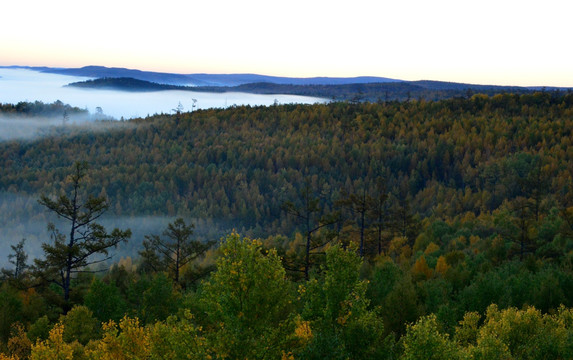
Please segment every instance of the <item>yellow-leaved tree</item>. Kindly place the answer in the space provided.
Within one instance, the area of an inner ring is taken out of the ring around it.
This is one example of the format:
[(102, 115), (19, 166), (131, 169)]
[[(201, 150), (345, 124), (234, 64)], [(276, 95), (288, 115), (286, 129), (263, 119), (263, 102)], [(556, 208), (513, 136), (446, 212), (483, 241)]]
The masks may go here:
[(86, 352), (90, 359), (109, 360), (149, 359), (151, 345), (150, 342), (149, 330), (142, 326), (137, 318), (132, 318), (124, 317), (119, 323), (119, 325), (112, 321), (102, 325), (103, 331), (103, 338), (96, 343), (92, 348), (87, 349)]
[(34, 345), (32, 345), (30, 360), (73, 360), (73, 346), (65, 342), (63, 338), (64, 330), (64, 325), (58, 322), (52, 329), (47, 340), (43, 341), (39, 341)]

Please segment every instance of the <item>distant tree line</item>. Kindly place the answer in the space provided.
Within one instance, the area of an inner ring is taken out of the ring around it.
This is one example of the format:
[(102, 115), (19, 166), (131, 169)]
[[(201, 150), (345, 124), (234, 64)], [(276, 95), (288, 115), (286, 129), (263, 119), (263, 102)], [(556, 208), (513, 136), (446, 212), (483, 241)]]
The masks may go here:
[[(101, 78), (72, 83), (68, 85), (74, 87), (100, 89), (111, 89), (127, 91), (146, 91), (179, 90), (199, 92), (221, 93), (228, 92), (240, 92), (260, 94), (284, 94), (316, 97), (336, 101), (349, 101), (354, 103), (422, 100), (435, 101), (459, 97), (468, 98), (477, 93), (491, 96), (504, 93), (523, 94), (532, 94), (539, 90), (523, 87), (478, 85), (432, 81), (408, 81), (372, 83), (338, 84), (334, 85), (320, 84), (309, 85), (279, 84), (264, 82), (248, 83), (235, 86), (187, 86), (162, 84), (125, 77), (117, 78)], [(550, 90), (557, 96), (564, 94), (568, 89), (557, 88)]]
[(0, 114), (7, 114), (27, 117), (31, 116), (54, 117), (62, 117), (65, 113), (69, 115), (76, 114), (87, 114), (89, 110), (73, 107), (58, 100), (55, 102), (47, 104), (40, 101), (30, 102), (25, 101), (14, 104), (8, 103), (0, 104)]

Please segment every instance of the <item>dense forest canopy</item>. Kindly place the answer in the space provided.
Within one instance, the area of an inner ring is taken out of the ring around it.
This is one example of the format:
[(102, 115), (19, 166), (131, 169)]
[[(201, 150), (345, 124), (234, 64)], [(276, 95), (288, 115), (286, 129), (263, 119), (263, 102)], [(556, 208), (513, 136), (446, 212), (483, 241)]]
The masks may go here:
[[(61, 349), (89, 358), (122, 356), (138, 341), (142, 359), (168, 354), (175, 359), (183, 353), (224, 358), (453, 358), (567, 358), (572, 356), (573, 258), (573, 94), (539, 92), (528, 94), (475, 95), (450, 100), (367, 103), (342, 102), (312, 105), (245, 106), (155, 116), (105, 125), (105, 131), (91, 131), (71, 126), (34, 141), (7, 141), (0, 143), (0, 190), (3, 194), (0, 205), (4, 225), (34, 212), (39, 195), (55, 196), (68, 188), (71, 164), (83, 160), (91, 167), (83, 182), (86, 193), (108, 200), (108, 212), (119, 218), (146, 216), (194, 219), (194, 238), (223, 241), (195, 261), (173, 271), (136, 236), (129, 241), (131, 255), (102, 276), (78, 276), (65, 304), (55, 289), (37, 283), (32, 271), (6, 271), (1, 290), (0, 338), (7, 353), (49, 357), (50, 351)], [(160, 229), (151, 231), (147, 240), (165, 238)], [(13, 263), (23, 248), (13, 245)], [(77, 326), (91, 323), (91, 331)]]
[(328, 190), (327, 207), (331, 206), (342, 190), (352, 192), (365, 187), (373, 191), (375, 182), (381, 177), (391, 196), (389, 204), (407, 198), (413, 213), (421, 217), (451, 217), (470, 210), (476, 215), (498, 209), (502, 203), (531, 193), (524, 182), (537, 171), (543, 174), (545, 202), (565, 200), (571, 176), (571, 117), (573, 96), (555, 96), (549, 93), (537, 93), (533, 95), (497, 95), (491, 98), (477, 94), (470, 99), (456, 99), (438, 102), (421, 102), (374, 104), (287, 105), (268, 107), (239, 107), (198, 111), (176, 115), (161, 115), (119, 123), (106, 132), (70, 131), (67, 136), (49, 137), (26, 143), (2, 142), (0, 189), (6, 192), (30, 195), (50, 193), (59, 188), (66, 175), (66, 169), (75, 161), (87, 161), (93, 169), (89, 186), (91, 192), (105, 193), (113, 204), (116, 215), (182, 215), (220, 220), (258, 236), (292, 233), (292, 225), (285, 222), (281, 212), (281, 203), (299, 198), (299, 190), (309, 181), (315, 191)]

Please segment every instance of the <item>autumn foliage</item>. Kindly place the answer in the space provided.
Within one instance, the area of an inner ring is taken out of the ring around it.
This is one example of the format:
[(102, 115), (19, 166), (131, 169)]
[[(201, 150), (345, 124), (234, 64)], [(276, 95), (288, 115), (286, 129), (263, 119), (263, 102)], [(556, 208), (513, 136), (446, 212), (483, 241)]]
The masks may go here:
[[(70, 127), (30, 142), (0, 142), (0, 191), (0, 211), (6, 224), (17, 224), (22, 215), (47, 223), (48, 215), (36, 212), (39, 194), (59, 194), (66, 189), (69, 166), (79, 160), (90, 164), (90, 172), (84, 179), (85, 193), (106, 200), (115, 221), (145, 215), (161, 215), (184, 225), (186, 242), (200, 244), (222, 238), (216, 246), (189, 252), (190, 258), (158, 253), (155, 245), (141, 257), (143, 235), (117, 247), (124, 259), (70, 276), (70, 295), (63, 304), (61, 289), (42, 281), (38, 268), (29, 269), (22, 247), (13, 246), (12, 266), (1, 273), (0, 302), (0, 359), (325, 359), (434, 359), (540, 359), (573, 357), (573, 269), (573, 95), (541, 92), (533, 94), (478, 95), (435, 102), (342, 103), (213, 109), (106, 124), (103, 132)], [(169, 240), (162, 227), (149, 233), (147, 240)], [(23, 245), (50, 239), (31, 236)]]

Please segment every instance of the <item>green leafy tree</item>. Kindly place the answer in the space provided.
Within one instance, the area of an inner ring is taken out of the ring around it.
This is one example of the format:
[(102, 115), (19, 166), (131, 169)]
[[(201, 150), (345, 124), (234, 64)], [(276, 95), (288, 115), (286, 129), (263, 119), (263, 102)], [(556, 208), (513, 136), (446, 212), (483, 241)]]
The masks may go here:
[(93, 315), (92, 311), (85, 306), (81, 305), (82, 306), (74, 306), (67, 314), (60, 317), (60, 322), (64, 327), (63, 338), (65, 342), (70, 343), (76, 341), (85, 346), (90, 340), (97, 339), (100, 335), (100, 323)]
[[(540, 311), (532, 307), (528, 307), (522, 310), (511, 308), (501, 310), (495, 305), (490, 305), (486, 312), (486, 318), (477, 338), (477, 346), (471, 350), (477, 359), (484, 354), (493, 354), (497, 356), (501, 348), (505, 354), (496, 358), (539, 359), (562, 359), (571, 357), (571, 338), (573, 334), (571, 326), (571, 311), (561, 307), (556, 315), (542, 315)], [(482, 358), (492, 358), (492, 356), (488, 357), (482, 356)]]
[(33, 344), (39, 340), (45, 340), (48, 338), (50, 330), (52, 329), (52, 325), (47, 315), (44, 315), (36, 320), (35, 322), (31, 324), (28, 330), (27, 335)]
[(406, 324), (416, 321), (423, 312), (412, 278), (409, 272), (401, 268), (391, 260), (387, 258), (378, 263), (374, 269), (368, 289), (368, 298), (371, 299), (372, 305), (379, 308), (380, 315), (384, 323), (385, 332), (388, 334), (393, 333), (397, 335), (401, 335), (405, 333)]
[(287, 335), (292, 332), (288, 320), (292, 311), (292, 298), (290, 285), (280, 259), (275, 250), (263, 251), (261, 241), (241, 237), (234, 232), (222, 242), (220, 250), (222, 255), (217, 261), (217, 268), (203, 288), (200, 300), (213, 330), (208, 339), (214, 352), (219, 358), (240, 359), (255, 359), (280, 358), (282, 352), (288, 339)]
[(154, 275), (149, 284), (149, 287), (142, 293), (142, 305), (140, 314), (140, 318), (146, 323), (149, 324), (153, 322), (165, 320), (170, 315), (176, 312), (179, 304), (180, 295), (178, 291), (176, 291), (173, 285), (173, 281), (164, 274), (160, 273), (155, 275)]
[(420, 359), (437, 360), (442, 359), (446, 360), (455, 359), (464, 359), (463, 353), (449, 337), (448, 335), (440, 332), (438, 323), (434, 314), (423, 317), (414, 324), (408, 326), (406, 333), (402, 340), (404, 348), (404, 351), (400, 359), (405, 360), (416, 360)]
[(89, 289), (84, 298), (84, 303), (93, 313), (95, 318), (102, 322), (113, 320), (117, 322), (124, 316), (127, 311), (127, 304), (120, 292), (118, 287), (111, 283), (107, 283), (96, 278), (92, 282)]
[(14, 322), (22, 320), (22, 302), (16, 290), (5, 283), (0, 288), (0, 342), (6, 343), (10, 336), (11, 327)]
[(151, 344), (150, 355), (150, 359), (155, 360), (180, 360), (178, 359), (200, 360), (209, 358), (206, 338), (202, 335), (201, 328), (195, 325), (195, 320), (190, 311), (186, 310), (181, 318), (175, 316), (171, 316), (164, 322), (157, 322), (150, 327), (150, 340)]
[(339, 245), (328, 249), (326, 253), (326, 261), (321, 277), (311, 280), (299, 288), (304, 307), (302, 314), (303, 319), (310, 322), (309, 328), (312, 333), (312, 339), (300, 354), (303, 358), (316, 359), (326, 358), (355, 359), (390, 358), (392, 353), (391, 342), (384, 337), (384, 330), (382, 320), (374, 310), (369, 309), (370, 302), (366, 295), (367, 287), (367, 281), (359, 279), (359, 270), (362, 265), (362, 259), (357, 255), (354, 247), (344, 250)]
[(176, 313), (180, 304), (181, 296), (180, 292), (175, 289), (172, 279), (168, 277), (165, 273), (156, 273), (158, 274), (142, 276), (138, 281), (133, 280), (127, 290), (128, 309), (131, 313), (130, 316), (135, 316), (145, 324), (149, 324), (158, 321), (162, 321), (172, 314)]
[[(89, 166), (84, 162), (76, 162), (72, 169), (72, 173), (67, 180), (71, 188), (69, 196), (65, 194), (61, 195), (55, 200), (45, 195), (41, 196), (39, 203), (69, 223), (68, 236), (61, 233), (52, 222), (48, 226), (53, 243), (42, 243), (45, 259), (35, 259), (35, 266), (38, 274), (43, 278), (57, 285), (62, 288), (66, 308), (69, 309), (70, 292), (72, 285), (72, 276), (80, 272), (89, 272), (88, 266), (110, 259), (109, 249), (116, 246), (120, 243), (128, 240), (131, 235), (130, 229), (123, 231), (116, 228), (110, 233), (101, 225), (96, 222), (108, 209), (108, 204), (106, 198), (89, 196), (85, 200), (81, 186)], [(94, 255), (101, 255), (104, 257), (94, 258)]]

